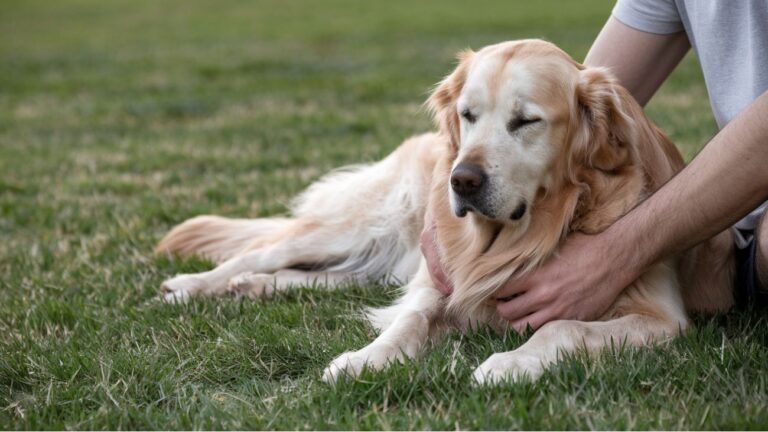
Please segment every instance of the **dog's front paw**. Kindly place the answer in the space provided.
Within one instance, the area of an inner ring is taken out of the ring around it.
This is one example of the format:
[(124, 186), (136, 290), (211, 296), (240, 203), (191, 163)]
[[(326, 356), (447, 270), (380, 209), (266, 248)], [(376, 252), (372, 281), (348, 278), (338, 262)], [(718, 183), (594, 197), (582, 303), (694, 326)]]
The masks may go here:
[(511, 352), (497, 353), (492, 355), (475, 370), (473, 374), (474, 381), (480, 385), (493, 385), (500, 384), (504, 382), (518, 382), (527, 379), (533, 381), (537, 380), (544, 373), (544, 366), (542, 360), (539, 356), (512, 351)]
[(227, 291), (236, 296), (246, 296), (254, 298), (270, 297), (275, 291), (276, 277), (270, 274), (250, 273), (244, 273), (229, 279)]
[(165, 301), (171, 303), (183, 303), (187, 301), (192, 297), (204, 293), (208, 286), (201, 277), (190, 274), (180, 274), (162, 283), (161, 288), (162, 294)]
[(356, 378), (366, 366), (371, 366), (368, 362), (368, 357), (362, 354), (358, 351), (351, 351), (342, 354), (332, 361), (328, 367), (324, 370), (322, 380), (327, 383), (332, 384), (343, 378)]

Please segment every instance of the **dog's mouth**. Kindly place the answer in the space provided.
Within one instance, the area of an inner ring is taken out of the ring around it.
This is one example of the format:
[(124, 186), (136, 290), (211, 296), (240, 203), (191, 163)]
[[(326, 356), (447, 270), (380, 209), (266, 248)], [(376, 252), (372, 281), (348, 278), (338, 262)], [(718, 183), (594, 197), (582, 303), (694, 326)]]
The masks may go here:
[(455, 210), (455, 215), (460, 218), (465, 217), (468, 213), (472, 212), (485, 217), (489, 219), (495, 219), (494, 215), (490, 214), (489, 212), (470, 203), (461, 203)]
[[(481, 215), (492, 220), (498, 220), (495, 214), (485, 209), (470, 202), (460, 202), (455, 208), (455, 215), (461, 219), (471, 212)], [(514, 210), (510, 214), (508, 218), (514, 222), (520, 221), (524, 217), (528, 210), (528, 206), (526, 201), (522, 200)]]
[(460, 218), (462, 218), (466, 216), (469, 212), (473, 212), (477, 210), (473, 206), (467, 205), (463, 205), (461, 206), (456, 208), (455, 211), (455, 215)]
[(510, 218), (511, 220), (516, 221), (520, 220), (524, 216), (527, 211), (527, 204), (524, 199), (523, 201), (519, 203), (515, 210), (511, 213)]

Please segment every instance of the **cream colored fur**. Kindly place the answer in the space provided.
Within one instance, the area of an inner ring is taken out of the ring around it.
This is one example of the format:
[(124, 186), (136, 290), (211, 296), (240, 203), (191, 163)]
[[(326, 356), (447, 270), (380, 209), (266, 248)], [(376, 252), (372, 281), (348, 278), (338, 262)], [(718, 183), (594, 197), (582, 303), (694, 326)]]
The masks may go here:
[[(628, 93), (605, 70), (584, 68), (550, 43), (532, 40), (504, 43), (461, 54), (458, 68), (437, 87), (429, 101), (440, 131), (411, 138), (383, 161), (332, 172), (298, 197), (289, 218), (238, 220), (207, 216), (192, 219), (175, 228), (158, 244), (157, 253), (202, 254), (221, 263), (214, 270), (198, 274), (178, 275), (162, 285), (166, 301), (184, 301), (193, 296), (231, 294), (261, 297), (308, 282), (333, 288), (345, 283), (392, 276), (405, 284), (402, 297), (389, 307), (368, 311), (369, 321), (381, 334), (363, 349), (342, 354), (327, 367), (323, 378), (331, 383), (343, 376), (356, 376), (364, 367), (379, 369), (394, 361), (414, 356), (430, 342), (451, 329), (487, 325), (504, 332), (508, 324), (496, 314), (493, 293), (509, 278), (527, 273), (554, 254), (569, 231), (600, 232), (682, 169), (682, 159), (672, 143), (649, 121)], [(517, 350), (493, 355), (473, 373), (477, 383), (492, 383), (507, 379), (536, 378), (564, 352), (584, 348), (594, 353), (612, 342), (641, 345), (676, 336), (689, 325), (685, 309), (714, 310), (730, 307), (731, 250), (727, 232), (680, 257), (658, 264), (629, 286), (599, 322), (554, 321), (544, 326)], [(450, 171), (463, 160), (483, 167), (494, 190), (484, 208), (458, 218), (457, 202), (449, 187)], [(435, 289), (417, 245), (426, 219), (434, 221), (438, 251), (455, 289), (449, 297)], [(508, 217), (520, 202), (527, 202), (529, 209), (520, 220)], [(523, 128), (509, 127), (515, 116), (538, 119)], [(475, 112), (475, 121), (467, 121), (467, 111)]]

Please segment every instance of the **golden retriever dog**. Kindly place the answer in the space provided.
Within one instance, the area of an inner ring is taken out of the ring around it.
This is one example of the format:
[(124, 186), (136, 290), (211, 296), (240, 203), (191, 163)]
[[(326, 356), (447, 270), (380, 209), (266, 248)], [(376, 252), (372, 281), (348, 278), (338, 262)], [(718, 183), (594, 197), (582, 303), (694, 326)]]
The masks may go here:
[[(174, 228), (157, 246), (156, 253), (199, 254), (220, 263), (208, 273), (178, 275), (162, 284), (165, 299), (171, 302), (229, 293), (260, 297), (301, 284), (316, 283), (332, 288), (346, 281), (361, 281), (389, 276), (406, 282), (402, 296), (390, 307), (368, 310), (367, 318), (380, 335), (362, 350), (345, 352), (331, 362), (322, 377), (329, 382), (359, 374), (364, 368), (381, 369), (389, 363), (413, 356), (447, 331), (487, 325), (504, 332), (509, 324), (497, 315), (493, 293), (511, 277), (524, 275), (554, 254), (568, 232), (598, 233), (630, 210), (684, 167), (682, 157), (667, 137), (652, 124), (628, 92), (604, 69), (584, 67), (552, 44), (537, 39), (503, 43), (460, 53), (458, 68), (439, 84), (428, 101), (440, 131), (412, 137), (381, 162), (336, 171), (315, 183), (297, 198), (290, 217), (248, 220), (206, 216), (195, 217)], [(732, 305), (732, 257), (730, 233), (725, 232), (685, 254), (655, 265), (628, 287), (598, 322), (554, 321), (543, 326), (515, 351), (494, 354), (478, 367), (473, 375), (478, 384), (538, 377), (564, 353), (580, 349), (596, 352), (613, 343), (637, 346), (672, 338), (689, 327), (688, 310), (724, 310)], [(435, 244), (454, 290), (447, 296), (434, 287), (418, 245), (425, 220), (434, 222)]]

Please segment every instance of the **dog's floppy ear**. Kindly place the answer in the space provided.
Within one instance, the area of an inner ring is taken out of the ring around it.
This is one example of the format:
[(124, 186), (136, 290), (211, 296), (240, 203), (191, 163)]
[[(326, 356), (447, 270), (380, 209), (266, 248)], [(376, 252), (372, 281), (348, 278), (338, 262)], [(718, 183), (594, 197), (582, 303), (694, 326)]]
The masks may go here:
[(572, 112), (570, 130), (569, 175), (571, 183), (579, 186), (582, 191), (570, 228), (588, 233), (600, 232), (622, 216), (647, 195), (660, 187), (683, 167), (683, 160), (673, 143), (652, 124), (630, 93), (604, 68), (585, 68), (580, 70), (575, 92), (575, 106)]
[(467, 49), (458, 53), (457, 58), (459, 63), (454, 71), (438, 84), (427, 101), (427, 105), (432, 113), (436, 123), (441, 132), (445, 134), (450, 138), (451, 144), (454, 149), (458, 148), (460, 130), (459, 129), (459, 119), (456, 106), (457, 100), (465, 82), (470, 63), (474, 55), (472, 50)]
[(569, 173), (571, 182), (580, 185), (582, 192), (571, 228), (586, 232), (599, 232), (619, 218), (646, 196), (660, 187), (684, 166), (681, 156), (670, 140), (652, 124), (632, 96), (607, 70), (600, 68), (585, 68), (580, 70), (575, 92), (575, 100), (570, 127), (570, 144)]
[(625, 168), (632, 166), (639, 168), (644, 174), (651, 190), (656, 190), (683, 167), (683, 161), (677, 149), (666, 136), (651, 123), (633, 97), (605, 68), (584, 68), (580, 73), (576, 91), (576, 113), (573, 117), (571, 140), (571, 151), (576, 163), (590, 169), (598, 170), (608, 174), (619, 174)]
[(632, 140), (635, 124), (631, 114), (627, 112), (621, 93), (622, 89), (608, 72), (600, 68), (588, 68), (580, 71), (576, 91), (576, 111), (573, 117), (572, 153), (576, 163), (608, 173), (616, 172), (632, 161), (629, 144)]

